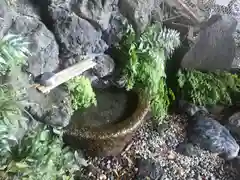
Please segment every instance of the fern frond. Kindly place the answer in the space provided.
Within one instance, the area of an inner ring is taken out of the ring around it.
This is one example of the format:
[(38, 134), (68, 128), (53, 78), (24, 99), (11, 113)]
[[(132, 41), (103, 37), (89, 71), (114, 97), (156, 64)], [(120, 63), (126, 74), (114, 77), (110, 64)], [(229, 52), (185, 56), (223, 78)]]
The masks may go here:
[(28, 47), (29, 43), (24, 40), (24, 38), (18, 35), (10, 34), (5, 35), (0, 41), (0, 73), (1, 75), (5, 75), (13, 66), (17, 66), (19, 65), (26, 64), (26, 58), (31, 55), (31, 54), (28, 49)]
[(174, 49), (180, 45), (180, 35), (177, 31), (161, 27), (161, 25), (157, 24), (147, 28), (140, 36), (137, 40), (134, 31), (129, 30), (128, 33), (124, 37), (120, 45), (120, 49), (123, 54), (128, 53), (128, 62), (124, 70), (124, 77), (127, 77), (126, 89), (129, 90), (135, 87), (141, 89), (145, 94), (145, 98), (148, 98), (151, 103), (153, 112), (156, 118), (163, 119), (167, 113), (167, 110), (170, 102), (168, 96), (169, 92), (166, 86), (166, 76), (165, 71), (166, 61), (169, 56), (173, 53)]
[(160, 48), (163, 48), (166, 52), (167, 54), (165, 55), (170, 56), (176, 48), (180, 46), (180, 33), (177, 31), (172, 29), (168, 29), (165, 27), (161, 27), (161, 26), (157, 24), (150, 27), (141, 35), (140, 40), (142, 43), (140, 44), (145, 44), (145, 47), (142, 46), (140, 49), (146, 51), (155, 51)]

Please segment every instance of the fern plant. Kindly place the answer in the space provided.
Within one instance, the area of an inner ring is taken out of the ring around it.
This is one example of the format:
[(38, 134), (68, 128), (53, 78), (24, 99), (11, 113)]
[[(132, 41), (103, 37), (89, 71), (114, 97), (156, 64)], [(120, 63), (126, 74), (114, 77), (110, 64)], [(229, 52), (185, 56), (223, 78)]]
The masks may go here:
[[(27, 102), (21, 97), (24, 97), (25, 90), (17, 91), (9, 84), (0, 85), (0, 179), (28, 179), (32, 180), (45, 179), (53, 180), (58, 179), (68, 180), (74, 178), (74, 172), (79, 169), (76, 159), (77, 155), (72, 152), (69, 148), (63, 148), (63, 144), (62, 137), (54, 135), (47, 127), (40, 124), (41, 123), (34, 122), (41, 127), (37, 129), (32, 129), (29, 127), (30, 123), (30, 119), (34, 120), (28, 112), (24, 108)], [(11, 72), (15, 66), (20, 66), (24, 64), (28, 54), (30, 54), (25, 47), (28, 43), (23, 42), (21, 37), (13, 35), (8, 35), (2, 39), (0, 43), (0, 69), (1, 75), (8, 75), (7, 73)]]
[(58, 178), (73, 179), (75, 171), (80, 170), (76, 160), (77, 156), (68, 148), (63, 148), (63, 143), (61, 135), (57, 136), (52, 133), (47, 126), (43, 126), (42, 124), (38, 123), (37, 129), (30, 129), (28, 125), (30, 122), (28, 118), (24, 117), (23, 112), (24, 112), (21, 106), (22, 101), (19, 100), (18, 95), (20, 95), (16, 93), (8, 86), (3, 86), (0, 92), (0, 115), (1, 119), (0, 124), (0, 170), (5, 174), (4, 178), (11, 177), (18, 179), (28, 179), (32, 180), (45, 179), (54, 180)]
[(34, 180), (49, 179), (47, 180), (64, 179), (74, 179), (74, 172), (78, 170), (80, 166), (78, 165), (77, 160), (78, 157), (76, 153), (75, 154), (67, 147), (63, 149), (63, 142), (61, 138), (52, 134), (50, 130), (46, 126), (42, 126), (41, 128), (37, 130), (29, 131), (18, 145), (11, 149), (11, 157), (8, 161), (5, 172), (13, 177), (19, 179)]
[(208, 105), (223, 104), (228, 105), (232, 104), (232, 100), (233, 100), (232, 96), (235, 94), (239, 94), (240, 90), (240, 76), (236, 75), (226, 72), (221, 72), (219, 71), (206, 73), (195, 70), (188, 70), (180, 70), (178, 74), (178, 81), (181, 94), (181, 98), (185, 99), (195, 104), (205, 106), (203, 105)]
[(13, 66), (26, 64), (26, 59), (30, 54), (29, 50), (28, 49), (29, 42), (26, 42), (23, 37), (17, 35), (11, 34), (7, 34), (7, 35), (3, 37), (0, 41), (0, 73), (1, 75), (5, 75)]
[[(1, 161), (0, 165), (2, 169), (3, 164), (9, 156), (11, 147), (17, 144), (28, 127), (28, 119), (23, 114), (24, 109), (23, 103), (27, 103), (21, 100), (23, 91), (18, 92), (14, 91), (10, 84), (2, 84), (0, 87), (0, 153)], [(27, 44), (22, 37), (15, 35), (9, 34), (5, 36), (0, 40), (0, 75), (6, 75), (14, 67), (19, 65), (20, 66), (26, 63), (26, 57), (31, 54), (26, 47)]]
[(166, 60), (180, 44), (180, 39), (178, 31), (168, 29), (156, 24), (146, 29), (146, 30), (137, 40), (137, 38), (132, 28), (129, 29), (129, 30), (120, 43), (118, 48), (121, 53), (127, 57), (129, 61), (127, 63), (123, 71), (124, 76), (126, 81), (126, 89), (129, 90), (135, 87), (139, 89), (144, 92), (146, 98), (151, 102), (152, 110), (154, 114), (157, 119), (161, 119), (165, 117), (169, 104), (169, 94), (172, 95), (174, 94), (167, 88), (166, 83), (166, 76), (165, 72)]
[(95, 96), (95, 94), (92, 88), (91, 83), (89, 79), (83, 76), (79, 76), (81, 77), (76, 77), (69, 81), (68, 84), (68, 88), (70, 91), (71, 96), (72, 106), (74, 110), (78, 110), (89, 107), (89, 106), (93, 104), (96, 105), (97, 103)]

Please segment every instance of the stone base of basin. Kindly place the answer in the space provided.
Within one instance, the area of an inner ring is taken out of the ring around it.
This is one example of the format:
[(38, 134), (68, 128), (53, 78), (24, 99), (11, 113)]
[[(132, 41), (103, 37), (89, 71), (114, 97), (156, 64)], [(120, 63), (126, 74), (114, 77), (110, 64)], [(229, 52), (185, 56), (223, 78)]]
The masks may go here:
[(69, 126), (65, 131), (64, 136), (64, 141), (69, 145), (74, 148), (79, 149), (79, 148), (85, 150), (87, 155), (92, 156), (115, 156), (121, 153), (121, 152), (127, 144), (127, 143), (131, 141), (133, 135), (143, 122), (147, 113), (149, 109), (149, 102), (144, 102), (139, 100), (137, 107), (135, 111), (130, 117), (124, 120), (120, 121), (116, 123), (108, 124), (97, 127), (93, 127), (75, 128), (73, 126)]

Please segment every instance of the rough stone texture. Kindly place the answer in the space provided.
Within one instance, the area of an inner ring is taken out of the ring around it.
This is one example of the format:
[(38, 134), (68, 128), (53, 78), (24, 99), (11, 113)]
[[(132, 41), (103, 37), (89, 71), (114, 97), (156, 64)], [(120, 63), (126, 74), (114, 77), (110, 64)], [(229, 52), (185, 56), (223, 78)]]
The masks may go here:
[(231, 117), (229, 117), (227, 124), (225, 125), (228, 130), (229, 128), (229, 131), (233, 134), (238, 136), (239, 139), (240, 137), (240, 112), (238, 112), (234, 113)]
[(112, 17), (112, 12), (117, 9), (117, 4), (118, 0), (106, 0), (102, 1), (94, 0), (84, 0), (80, 1), (76, 1), (74, 2), (72, 7), (74, 12), (84, 19), (88, 20), (94, 24), (94, 23), (100, 27), (97, 28), (102, 28), (102, 30), (104, 30), (108, 29), (108, 24), (109, 26), (111, 15)]
[(40, 20), (41, 19), (39, 15), (39, 10), (38, 8), (33, 6), (31, 2), (35, 0), (7, 0), (9, 1), (8, 6), (12, 8), (16, 12), (22, 15), (31, 17), (36, 18)]
[(154, 8), (154, 0), (120, 0), (119, 3), (119, 7), (120, 11), (128, 20), (133, 26), (134, 29), (138, 32), (142, 32), (146, 27), (149, 23), (151, 19), (151, 14)]
[(0, 1), (0, 38), (2, 38), (9, 28), (11, 26), (12, 22), (13, 13), (7, 8), (7, 4), (3, 1)]
[(28, 62), (29, 67), (28, 68), (28, 72), (30, 72), (33, 76), (37, 76), (44, 72), (51, 72), (57, 69), (58, 67), (59, 61), (58, 56), (59, 52), (58, 50), (58, 46), (53, 35), (45, 26), (45, 25), (36, 19), (23, 16), (18, 16), (14, 22), (10, 30), (10, 32), (18, 34), (22, 34), (22, 35), (27, 37), (31, 44), (29, 45), (29, 49), (32, 55), (29, 59)]
[(5, 7), (1, 6), (0, 14), (2, 14), (3, 20), (1, 20), (0, 27), (5, 27), (0, 30), (0, 34), (3, 35), (7, 33), (12, 33), (21, 35), (27, 39), (30, 42), (29, 49), (32, 55), (28, 60), (28, 67), (27, 71), (31, 73), (32, 75), (36, 76), (41, 74), (41, 73), (46, 71), (51, 72), (58, 68), (58, 64), (59, 62), (58, 57), (59, 53), (58, 50), (58, 46), (55, 40), (54, 36), (45, 26), (42, 22), (35, 18), (18, 14), (16, 12), (12, 11)]
[(63, 61), (70, 58), (73, 58), (78, 55), (84, 55), (90, 53), (100, 53), (105, 51), (108, 47), (105, 42), (101, 39), (102, 33), (101, 31), (97, 29), (90, 23), (86, 20), (77, 16), (74, 12), (71, 11), (70, 5), (66, 2), (60, 3), (62, 2), (57, 2), (57, 4), (52, 3), (49, 10), (54, 22), (53, 26), (54, 28), (54, 33), (60, 45), (60, 56)]
[(22, 73), (20, 69), (15, 69), (13, 74), (11, 75), (10, 80), (10, 81), (14, 88), (18, 91), (25, 88), (26, 89), (26, 93), (25, 98), (28, 103), (25, 108), (26, 108), (33, 117), (37, 120), (56, 127), (64, 127), (68, 125), (73, 111), (72, 111), (70, 99), (69, 94), (64, 89), (60, 87), (56, 88), (49, 93), (50, 94), (45, 95), (39, 92), (34, 88), (31, 87), (31, 79), (27, 74), (23, 72)]
[(163, 174), (163, 172), (160, 167), (160, 163), (155, 162), (151, 159), (147, 159), (139, 158), (137, 160), (136, 167), (138, 168), (138, 172), (136, 176), (136, 180), (145, 180), (147, 177), (150, 180), (160, 180)]
[(33, 75), (34, 77), (39, 75), (43, 72), (51, 72), (58, 68), (58, 57), (59, 53), (58, 50), (58, 46), (53, 35), (38, 18), (36, 18), (33, 16), (29, 16), (20, 14), (14, 11), (14, 9), (10, 10), (1, 0), (0, 11), (0, 27), (5, 27), (0, 29), (0, 36), (10, 33), (18, 34), (23, 36), (30, 42), (29, 49), (32, 55), (27, 61), (28, 65), (23, 72), (19, 69), (14, 70), (9, 79), (15, 89), (19, 91), (22, 89), (26, 89), (26, 93), (25, 98), (29, 103), (25, 105), (27, 109), (29, 109), (31, 114), (38, 120), (54, 126), (66, 126), (69, 122), (72, 111), (70, 104), (70, 99), (68, 95), (63, 89), (57, 88), (48, 95), (44, 95), (40, 93), (35, 89), (30, 87), (32, 83), (33, 77), (30, 77)]
[(125, 31), (126, 31), (127, 27), (127, 22), (126, 18), (117, 11), (118, 12), (113, 13), (110, 19), (110, 22), (108, 26), (108, 29), (105, 30), (104, 29), (102, 38), (109, 46), (119, 42), (120, 41), (122, 36), (123, 36)]
[(59, 127), (64, 127), (68, 125), (73, 111), (72, 111), (70, 98), (68, 93), (62, 89), (61, 88), (57, 88), (52, 91), (46, 96), (40, 93), (36, 93), (36, 89), (29, 89), (28, 92), (28, 96), (30, 100), (35, 103), (29, 108), (30, 113), (34, 115), (38, 120), (47, 124)]
[(234, 31), (235, 33), (237, 22), (233, 17), (226, 15), (216, 15), (211, 17), (208, 21), (209, 22), (217, 16), (221, 17), (214, 23), (210, 23), (210, 25), (206, 24), (207, 26), (200, 31), (197, 41), (189, 51), (184, 57), (182, 61), (181, 66), (185, 68), (193, 68), (203, 70), (212, 70), (221, 69), (228, 70), (231, 68), (233, 60), (235, 56), (235, 43), (232, 35)]
[(16, 12), (12, 11), (7, 8), (2, 4), (0, 7), (0, 28), (1, 26), (0, 33), (0, 37), (8, 33), (12, 33), (21, 35), (25, 37), (30, 42), (29, 49), (32, 55), (28, 61), (28, 66), (29, 64), (28, 70), (32, 75), (36, 76), (40, 74), (45, 71), (51, 71), (55, 70), (58, 66), (58, 46), (55, 40), (53, 35), (45, 26), (42, 22), (37, 19), (33, 17), (26, 16), (17, 14)]
[(98, 77), (102, 78), (106, 76), (111, 74), (114, 70), (115, 66), (114, 60), (109, 56), (108, 55), (105, 55), (97, 57), (95, 61), (97, 64), (93, 69), (94, 75), (95, 73)]
[(198, 111), (193, 117), (192, 122), (189, 126), (188, 136), (191, 143), (199, 145), (202, 148), (210, 151), (210, 152), (219, 154), (222, 157), (227, 160), (235, 158), (238, 154), (239, 150), (239, 146), (228, 130), (218, 122), (212, 118), (206, 113), (201, 111)]

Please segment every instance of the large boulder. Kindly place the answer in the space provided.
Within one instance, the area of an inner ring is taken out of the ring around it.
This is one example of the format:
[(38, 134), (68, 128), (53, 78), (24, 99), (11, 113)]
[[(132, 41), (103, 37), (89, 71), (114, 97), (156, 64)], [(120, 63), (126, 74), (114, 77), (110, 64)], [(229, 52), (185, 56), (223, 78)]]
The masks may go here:
[(140, 33), (141, 32), (144, 30), (151, 20), (151, 14), (155, 6), (155, 1), (153, 0), (120, 0), (119, 3), (119, 8), (121, 13), (128, 19), (129, 23), (133, 25), (134, 30)]
[(216, 69), (227, 70), (231, 69), (232, 65), (235, 55), (235, 42), (233, 38), (233, 34), (236, 29), (237, 23), (236, 19), (230, 16), (226, 15), (214, 15), (202, 26), (195, 44), (192, 47), (186, 54), (183, 59), (181, 65), (184, 68), (192, 68), (196, 69), (201, 70), (215, 71)]
[(105, 51), (108, 47), (105, 42), (101, 39), (102, 33), (101, 29), (98, 29), (92, 25), (89, 21), (80, 17), (74, 12), (72, 10), (72, 5), (66, 1), (62, 1), (62, 3), (58, 1), (57, 2), (53, 1), (49, 7), (49, 11), (54, 23), (53, 26), (53, 30), (59, 44), (60, 48), (60, 57), (63, 62), (75, 57), (78, 55), (82, 55), (94, 53), (101, 53)]
[(126, 19), (119, 11), (118, 4), (119, 0), (107, 0), (103, 1), (93, 0), (83, 0), (81, 1), (75, 1), (72, 6), (72, 9), (75, 14), (91, 23), (95, 28), (101, 30), (103, 34), (102, 35), (102, 39), (109, 45), (110, 45), (114, 44), (120, 40), (123, 34), (124, 31), (125, 33), (127, 22), (126, 24)]
[(30, 74), (31, 73), (34, 77), (39, 75), (44, 72), (51, 72), (57, 69), (59, 64), (58, 54), (59, 54), (58, 46), (55, 40), (54, 36), (45, 26), (42, 22), (37, 20), (37, 19), (24, 16), (17, 16), (11, 26), (8, 32), (11, 33), (18, 34), (28, 38), (29, 42), (30, 42), (29, 49), (32, 55), (28, 60), (28, 64), (29, 66), (27, 70)]
[[(198, 145), (202, 148), (211, 152), (219, 155), (225, 159), (228, 160), (232, 159), (238, 156), (239, 150), (239, 146), (228, 130), (227, 128), (226, 128), (217, 121), (211, 117), (207, 110), (200, 108), (198, 110), (197, 106), (187, 103), (185, 105), (181, 104), (181, 106), (184, 110), (191, 118), (189, 122), (188, 129), (188, 138), (191, 143)], [(194, 110), (190, 110), (193, 109), (194, 107)]]
[(225, 125), (227, 129), (229, 129), (230, 132), (238, 138), (239, 141), (240, 137), (240, 112), (235, 112), (235, 113), (231, 115), (228, 119), (228, 120)]

